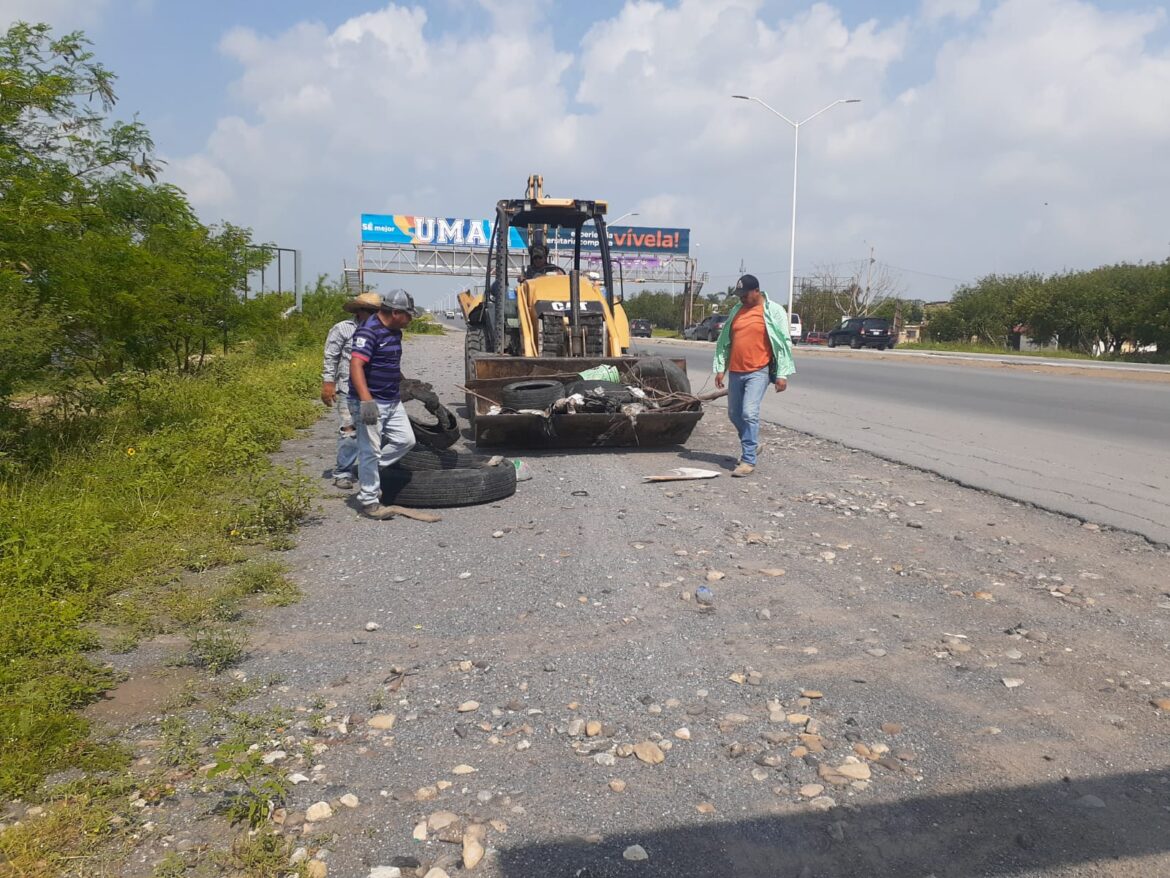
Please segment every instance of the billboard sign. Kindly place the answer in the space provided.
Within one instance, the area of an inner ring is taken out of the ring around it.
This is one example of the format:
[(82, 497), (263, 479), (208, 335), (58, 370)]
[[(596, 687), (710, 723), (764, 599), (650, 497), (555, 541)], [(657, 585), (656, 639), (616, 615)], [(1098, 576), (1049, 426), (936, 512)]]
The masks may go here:
[[(477, 249), (488, 249), (495, 221), (483, 219), (447, 218), (405, 215), (361, 214), (361, 239), (363, 243), (385, 243), (421, 247), (439, 247), (444, 246)], [(687, 254), (689, 250), (689, 229), (653, 227), (612, 226), (608, 228), (611, 252), (619, 253), (650, 254)], [(572, 252), (576, 230), (566, 228), (550, 229), (546, 240), (551, 250)], [(582, 230), (582, 250), (586, 252), (599, 250), (596, 228), (588, 223)], [(522, 249), (526, 247), (526, 237), (521, 229), (509, 229), (509, 249)]]
[[(612, 226), (608, 228), (610, 250), (619, 253), (632, 253), (687, 254), (689, 250), (689, 229), (650, 227)], [(575, 229), (558, 228), (550, 231), (547, 239), (551, 249), (572, 250), (574, 245)], [(582, 251), (595, 251), (599, 249), (596, 227), (587, 224), (582, 230)]]
[[(365, 243), (388, 243), (428, 247), (433, 246), (449, 246), (487, 249), (491, 238), (494, 222), (484, 219), (446, 218), (402, 215), (361, 214), (361, 240)], [(523, 249), (526, 245), (523, 237), (518, 229), (509, 229), (509, 248)]]

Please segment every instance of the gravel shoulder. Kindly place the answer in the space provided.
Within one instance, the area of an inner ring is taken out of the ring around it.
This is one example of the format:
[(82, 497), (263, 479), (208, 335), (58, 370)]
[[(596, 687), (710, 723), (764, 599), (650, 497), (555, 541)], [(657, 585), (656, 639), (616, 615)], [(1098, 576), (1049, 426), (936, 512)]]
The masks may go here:
[[(497, 878), (528, 876), (1170, 876), (1170, 553), (1129, 534), (1097, 529), (796, 432), (765, 425), (760, 467), (752, 479), (648, 484), (641, 477), (684, 464), (729, 471), (738, 447), (723, 410), (711, 409), (685, 449), (520, 454), (535, 475), (511, 499), (486, 506), (444, 511), (441, 523), (361, 520), (346, 496), (325, 487), (320, 512), (283, 557), (305, 595), (300, 604), (264, 613), (239, 672), (248, 679), (280, 678), (246, 706), (291, 710), (286, 768), (307, 778), (291, 788), (284, 827), (335, 876), (422, 875), (435, 864), (456, 875), (469, 836), (487, 851), (472, 873)], [(432, 381), (446, 404), (461, 405), (462, 335), (411, 338), (404, 359), (409, 374)], [(316, 476), (326, 471), (333, 453), (332, 420), (325, 418), (278, 456)], [(309, 822), (306, 810), (328, 801), (334, 816)], [(710, 609), (692, 599), (701, 584), (716, 594)], [(139, 720), (141, 738), (161, 716)], [(159, 823), (181, 819), (160, 806)]]

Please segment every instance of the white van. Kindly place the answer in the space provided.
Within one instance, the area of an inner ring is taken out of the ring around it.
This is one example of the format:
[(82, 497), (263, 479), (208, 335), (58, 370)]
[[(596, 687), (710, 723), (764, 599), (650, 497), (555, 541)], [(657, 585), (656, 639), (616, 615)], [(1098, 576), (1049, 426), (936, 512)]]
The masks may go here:
[(802, 334), (802, 327), (800, 315), (794, 313), (790, 315), (790, 338), (794, 341), (800, 341)]

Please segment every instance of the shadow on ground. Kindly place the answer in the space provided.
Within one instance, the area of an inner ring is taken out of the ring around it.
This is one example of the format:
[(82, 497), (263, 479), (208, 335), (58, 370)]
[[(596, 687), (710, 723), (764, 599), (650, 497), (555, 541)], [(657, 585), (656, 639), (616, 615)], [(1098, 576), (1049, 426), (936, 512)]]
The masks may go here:
[[(974, 876), (1062, 875), (1079, 866), (1096, 866), (1090, 874), (1170, 876), (1170, 855), (1115, 871), (1107, 866), (1122, 860), (1170, 854), (1170, 768), (1073, 782), (1068, 780), (1021, 787), (915, 798), (891, 803), (841, 807), (818, 813), (805, 806), (775, 817), (723, 822), (697, 815), (693, 826), (609, 836), (596, 845), (577, 838), (499, 851), (502, 873), (509, 878), (606, 878), (610, 876), (716, 876), (733, 878), (879, 878), (883, 876), (970, 878)], [(642, 845), (650, 859), (635, 863), (622, 859), (627, 846)], [(655, 814), (630, 815), (631, 822), (650, 823)]]

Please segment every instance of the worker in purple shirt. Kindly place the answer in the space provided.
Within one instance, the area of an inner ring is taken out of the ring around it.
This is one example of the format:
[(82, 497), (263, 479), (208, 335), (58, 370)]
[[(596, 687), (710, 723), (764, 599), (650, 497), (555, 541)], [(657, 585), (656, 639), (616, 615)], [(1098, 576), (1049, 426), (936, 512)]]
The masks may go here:
[(357, 428), (359, 490), (357, 499), (367, 517), (383, 520), (394, 516), (398, 510), (381, 505), (381, 468), (388, 467), (400, 460), (415, 444), (414, 433), (400, 397), (402, 344), (402, 329), (408, 325), (416, 314), (413, 299), (406, 291), (398, 289), (384, 295), (379, 310), (357, 329), (353, 336), (348, 404)]

